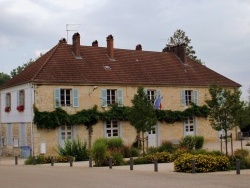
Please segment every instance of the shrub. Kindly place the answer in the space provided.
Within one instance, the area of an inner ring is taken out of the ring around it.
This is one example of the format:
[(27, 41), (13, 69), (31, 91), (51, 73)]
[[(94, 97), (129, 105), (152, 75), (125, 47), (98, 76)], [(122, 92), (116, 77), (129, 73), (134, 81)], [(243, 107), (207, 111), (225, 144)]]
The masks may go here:
[(234, 152), (234, 157), (237, 159), (242, 159), (246, 158), (249, 154), (249, 151), (244, 149), (236, 149)]
[(166, 152), (173, 153), (175, 150), (175, 148), (172, 142), (168, 141), (163, 141), (160, 147), (159, 148), (159, 152)]
[(213, 156), (198, 154), (200, 155), (194, 155), (186, 153), (187, 154), (183, 154), (174, 161), (174, 170), (177, 172), (186, 172), (191, 173), (192, 171), (192, 167), (191, 160), (194, 159), (195, 161), (195, 170), (197, 173), (208, 172), (220, 171), (224, 171), (228, 170), (230, 165), (229, 160), (226, 156)]
[(179, 157), (183, 154), (188, 152), (186, 148), (179, 148), (175, 150), (171, 157), (172, 159), (171, 160), (173, 161)]
[(112, 165), (116, 166), (123, 165), (125, 164), (123, 163), (125, 163), (123, 159), (123, 155), (122, 154), (117, 152), (112, 152), (114, 153), (109, 153), (107, 156), (106, 161), (106, 165), (109, 165), (109, 159), (111, 156), (112, 160)]
[(148, 155), (157, 153), (158, 151), (159, 153), (159, 148), (157, 147), (150, 147), (147, 149), (147, 153)]
[(102, 166), (104, 165), (107, 158), (107, 145), (105, 143), (98, 141), (94, 143), (91, 151), (91, 155), (96, 166)]
[(204, 137), (202, 136), (191, 136), (190, 135), (183, 137), (180, 141), (180, 146), (183, 147), (184, 147), (190, 150), (195, 149), (201, 149), (203, 147), (204, 141)]
[[(29, 158), (24, 161), (25, 165), (40, 164), (44, 164), (51, 163), (51, 156), (49, 156), (39, 155), (34, 157), (30, 156)], [(54, 162), (59, 163), (63, 163), (68, 162), (68, 159), (70, 159), (66, 156), (53, 156), (54, 160)]]
[(189, 152), (194, 155), (202, 154), (206, 155), (221, 156), (222, 155), (220, 151), (215, 151), (217, 150), (211, 151), (210, 151), (203, 149), (199, 149), (197, 150), (193, 150)]
[(149, 155), (146, 155), (145, 158), (146, 159), (148, 163), (152, 163), (156, 160), (160, 163), (166, 163), (171, 162), (171, 157), (170, 153), (166, 152), (157, 152), (157, 153)]
[(130, 151), (131, 157), (138, 157), (139, 155), (139, 149), (132, 147), (131, 146)]
[(63, 147), (59, 145), (58, 148), (58, 154), (61, 156), (66, 156), (66, 157), (70, 156), (75, 157), (75, 161), (81, 161), (89, 159), (86, 146), (87, 144), (80, 141), (79, 138), (75, 140), (66, 140)]
[(194, 143), (194, 147), (197, 151), (197, 149), (201, 149), (203, 147), (204, 141), (204, 137), (202, 136), (194, 136), (193, 139)]
[(180, 147), (183, 147), (188, 149), (191, 150), (194, 148), (194, 140), (192, 136), (187, 136), (183, 137), (180, 141)]

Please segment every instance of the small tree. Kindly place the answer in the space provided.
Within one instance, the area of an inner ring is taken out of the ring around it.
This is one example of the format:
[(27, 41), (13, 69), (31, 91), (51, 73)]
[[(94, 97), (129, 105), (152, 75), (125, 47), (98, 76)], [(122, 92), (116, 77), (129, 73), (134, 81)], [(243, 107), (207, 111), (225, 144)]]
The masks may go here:
[(231, 91), (218, 86), (212, 86), (209, 88), (209, 92), (211, 96), (211, 99), (206, 101), (207, 104), (209, 108), (209, 120), (212, 127), (214, 129), (218, 131), (222, 130), (226, 131), (225, 132), (226, 156), (227, 154), (227, 143), (228, 131), (232, 129), (233, 127), (237, 126), (238, 118), (240, 114), (241, 110), (243, 106), (243, 102), (240, 101), (240, 97), (241, 93), (238, 89), (234, 89), (233, 93), (232, 91)]
[(147, 130), (148, 131), (152, 130), (152, 128), (157, 122), (156, 114), (152, 104), (148, 99), (146, 93), (145, 95), (144, 88), (142, 87), (138, 87), (137, 93), (132, 100), (132, 103), (133, 105), (130, 110), (128, 114), (128, 119), (130, 123), (134, 126), (137, 131), (138, 134), (142, 133), (142, 143), (143, 155), (144, 153), (144, 144), (145, 138), (144, 134)]

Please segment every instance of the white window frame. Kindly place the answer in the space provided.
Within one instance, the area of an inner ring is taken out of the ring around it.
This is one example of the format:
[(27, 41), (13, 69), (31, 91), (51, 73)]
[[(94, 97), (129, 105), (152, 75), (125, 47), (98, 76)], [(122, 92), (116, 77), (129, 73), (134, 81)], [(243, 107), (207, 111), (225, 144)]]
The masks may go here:
[(192, 103), (198, 105), (198, 91), (194, 90), (182, 90), (181, 93), (181, 102), (182, 106), (188, 106), (192, 104)]
[(150, 100), (153, 105), (156, 98), (156, 90), (150, 89), (147, 90), (147, 95), (149, 102)]
[(24, 108), (25, 104), (25, 90), (19, 90), (17, 94), (17, 106), (23, 106)]
[(11, 93), (9, 92), (10, 93), (6, 93), (6, 100), (5, 103), (6, 101), (5, 107), (11, 107)]
[(78, 89), (66, 88), (56, 88), (54, 92), (54, 104), (55, 108), (60, 107), (65, 107), (70, 106), (75, 107), (79, 107)]
[(112, 120), (110, 121), (106, 121), (105, 124), (105, 137), (108, 138), (114, 138), (121, 137), (120, 128), (120, 122), (116, 120)]
[[(184, 127), (184, 136), (191, 135), (196, 135), (196, 124), (195, 117), (191, 116), (193, 117), (189, 117), (185, 119), (183, 123)], [(191, 131), (193, 134), (190, 134)]]
[(123, 105), (123, 93), (122, 89), (102, 89), (101, 92), (101, 96), (102, 102), (101, 106), (104, 107), (106, 107), (113, 104), (117, 104), (120, 107), (124, 106)]

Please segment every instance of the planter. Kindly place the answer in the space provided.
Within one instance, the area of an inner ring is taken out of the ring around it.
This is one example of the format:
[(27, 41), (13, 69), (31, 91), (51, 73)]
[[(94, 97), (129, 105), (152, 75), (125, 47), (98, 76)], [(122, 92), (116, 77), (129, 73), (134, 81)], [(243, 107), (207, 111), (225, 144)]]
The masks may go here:
[(5, 112), (10, 112), (11, 111), (11, 107), (5, 107)]
[(23, 112), (24, 110), (24, 106), (17, 106), (17, 108), (16, 108), (19, 112)]

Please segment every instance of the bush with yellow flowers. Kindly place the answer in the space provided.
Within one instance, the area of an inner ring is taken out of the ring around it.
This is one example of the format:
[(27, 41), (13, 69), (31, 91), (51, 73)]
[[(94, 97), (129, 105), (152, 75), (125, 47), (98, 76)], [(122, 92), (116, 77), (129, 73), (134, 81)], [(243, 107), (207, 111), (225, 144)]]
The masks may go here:
[(200, 154), (198, 155), (194, 155), (187, 153), (185, 153), (180, 156), (174, 161), (174, 170), (177, 172), (182, 172), (191, 173), (192, 171), (192, 164), (191, 159), (195, 160), (195, 171), (198, 173), (210, 172), (221, 171), (225, 171), (229, 170), (230, 166), (229, 159), (225, 156), (216, 156)]
[(155, 153), (150, 155), (146, 155), (145, 158), (148, 163), (152, 163), (151, 162), (153, 163), (156, 159), (159, 163), (166, 163), (171, 162), (171, 154), (168, 152), (157, 152)]

